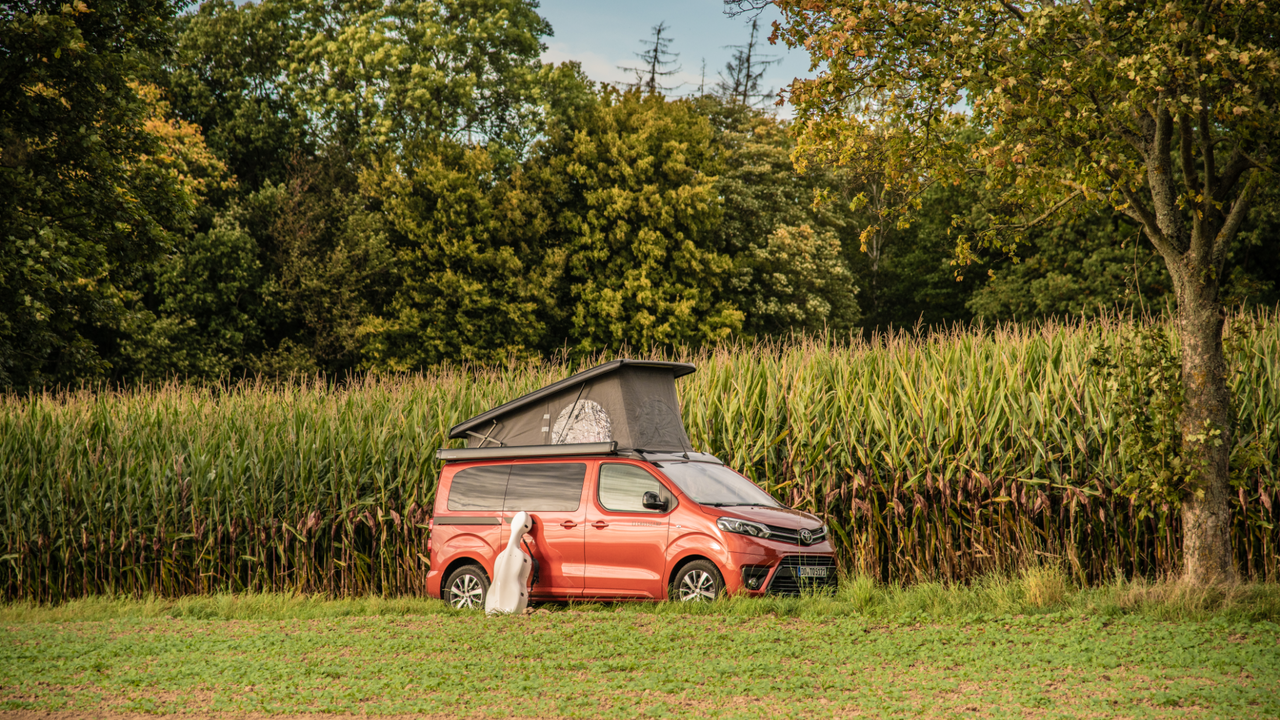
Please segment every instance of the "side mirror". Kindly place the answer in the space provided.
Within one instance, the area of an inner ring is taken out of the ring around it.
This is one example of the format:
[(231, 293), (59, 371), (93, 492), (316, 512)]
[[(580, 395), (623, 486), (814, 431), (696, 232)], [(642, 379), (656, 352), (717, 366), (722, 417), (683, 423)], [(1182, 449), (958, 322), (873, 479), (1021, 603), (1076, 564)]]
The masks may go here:
[(669, 504), (656, 493), (651, 491), (646, 491), (642, 497), (642, 505), (645, 509), (650, 510), (665, 511)]

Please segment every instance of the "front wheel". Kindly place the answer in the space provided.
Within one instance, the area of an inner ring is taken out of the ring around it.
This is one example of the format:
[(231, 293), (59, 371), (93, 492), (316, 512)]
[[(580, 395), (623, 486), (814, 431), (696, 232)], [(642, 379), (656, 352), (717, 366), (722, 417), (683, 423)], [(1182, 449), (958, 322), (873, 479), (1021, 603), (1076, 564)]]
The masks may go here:
[(483, 610), (490, 582), (483, 568), (477, 565), (466, 565), (455, 570), (447, 579), (445, 583), (445, 599), (453, 607), (459, 609), (466, 609)]
[(682, 602), (708, 602), (714, 600), (723, 592), (724, 582), (718, 569), (712, 562), (705, 560), (695, 560), (684, 566), (674, 578), (669, 595), (672, 599)]

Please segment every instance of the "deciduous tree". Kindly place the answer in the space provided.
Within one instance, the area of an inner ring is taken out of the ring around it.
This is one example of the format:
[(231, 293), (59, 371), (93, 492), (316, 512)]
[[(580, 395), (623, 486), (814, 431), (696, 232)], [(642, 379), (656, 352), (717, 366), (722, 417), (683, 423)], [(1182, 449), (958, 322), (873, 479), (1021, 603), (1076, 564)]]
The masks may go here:
[(142, 126), (148, 107), (129, 83), (144, 66), (143, 55), (162, 51), (167, 46), (166, 27), (174, 7), (166, 0), (104, 0), (92, 3), (21, 0), (0, 5), (0, 389), (107, 376), (112, 372), (112, 349), (132, 320), (130, 296), (141, 273), (163, 253), (169, 239), (168, 230), (182, 224), (187, 203), (181, 187), (165, 172), (136, 172), (145, 155), (163, 153), (159, 140)]
[(197, 9), (178, 18), (175, 24), (175, 47), (172, 55), (165, 58), (157, 82), (164, 82), (177, 116), (200, 126), (208, 144), (228, 165), (244, 194), (255, 192), (266, 182), (284, 183), (294, 155), (314, 153), (316, 139), (298, 95), (286, 81), (281, 65), (288, 57), (290, 48), (301, 41), (303, 25), (291, 15), (294, 9), (289, 3), (272, 0), (237, 4), (229, 0), (206, 0)]
[(668, 101), (659, 94), (604, 89), (594, 110), (577, 114), (571, 122), (553, 122), (526, 167), (529, 182), (542, 189), (551, 222), (546, 242), (563, 252), (563, 275), (555, 305), (564, 311), (563, 324), (553, 325), (550, 338), (567, 338), (573, 350), (584, 352), (683, 344), (700, 345), (726, 337), (741, 327), (742, 313), (724, 296), (725, 280), (733, 262), (718, 244), (716, 225), (722, 210), (715, 188), (716, 157), (711, 124), (691, 100)]
[[(873, 169), (906, 190), (978, 176), (1001, 197), (1004, 206), (983, 232), (961, 234), (957, 253), (963, 258), (980, 245), (1015, 248), (1023, 230), (1055, 212), (1090, 202), (1108, 204), (1133, 219), (1166, 263), (1177, 299), (1184, 403), (1181, 418), (1183, 453), (1188, 460), (1182, 516), (1185, 578), (1193, 584), (1234, 579), (1227, 498), (1232, 421), (1223, 350), (1222, 272), (1227, 251), (1247, 214), (1257, 187), (1273, 174), (1278, 129), (1277, 98), (1280, 93), (1280, 11), (1259, 0), (1081, 0), (1074, 2), (959, 0), (936, 2), (775, 0), (785, 17), (773, 37), (809, 50), (818, 77), (793, 82), (788, 93), (796, 107), (802, 152), (815, 159)], [(976, 145), (964, 141), (958, 130), (969, 125), (981, 133)]]
[(532, 139), (527, 136), (531, 94), (540, 66), (541, 38), (550, 34), (550, 26), (536, 11), (537, 3), (526, 0), (446, 0), (393, 2), (389, 0), (268, 0), (284, 4), (301, 37), (291, 43), (286, 67), (288, 81), (308, 112), (318, 119), (326, 138), (360, 149), (383, 151), (443, 138), (455, 142), (519, 145)]
[(439, 145), (431, 149), (403, 155), (364, 173), (364, 193), (377, 201), (384, 213), (395, 258), (393, 296), (384, 312), (371, 314), (361, 326), (367, 367), (405, 371), (450, 361), (491, 363), (536, 355), (545, 334), (557, 278), (554, 265), (550, 277), (541, 276), (539, 259), (550, 239), (544, 237), (549, 224), (536, 188), (532, 198), (519, 173), (507, 178), (486, 149)]

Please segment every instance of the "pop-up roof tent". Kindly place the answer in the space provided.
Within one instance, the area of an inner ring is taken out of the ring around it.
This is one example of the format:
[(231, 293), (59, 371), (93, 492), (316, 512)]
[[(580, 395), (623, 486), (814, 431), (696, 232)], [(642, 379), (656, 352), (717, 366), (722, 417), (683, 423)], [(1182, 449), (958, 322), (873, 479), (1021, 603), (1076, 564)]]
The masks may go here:
[(449, 438), (468, 440), (468, 450), (440, 450), (443, 459), (463, 459), (467, 457), (566, 454), (593, 454), (623, 450), (684, 454), (693, 451), (682, 421), (674, 381), (695, 371), (693, 364), (625, 359), (612, 361), (580, 373), (488, 411), (451, 428)]

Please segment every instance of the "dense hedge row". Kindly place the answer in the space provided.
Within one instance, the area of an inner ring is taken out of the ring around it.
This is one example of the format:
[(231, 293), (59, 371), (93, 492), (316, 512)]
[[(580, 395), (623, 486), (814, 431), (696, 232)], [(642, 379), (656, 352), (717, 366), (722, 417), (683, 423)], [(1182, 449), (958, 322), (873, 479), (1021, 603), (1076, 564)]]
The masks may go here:
[[(371, 377), (340, 387), (318, 381), (195, 388), (176, 384), (120, 392), (86, 391), (4, 398), (0, 403), (0, 583), (4, 596), (51, 600), (101, 592), (176, 594), (231, 589), (289, 589), (343, 593), (419, 594), (426, 570), (426, 526), (439, 466), (434, 455), (450, 425), (597, 361), (581, 363), (438, 371), (413, 376)], [(1035, 563), (1060, 563), (1085, 583), (1121, 574), (1164, 574), (1178, 569), (1179, 517), (1170, 507), (1139, 508), (1113, 491), (1125, 470), (1107, 390), (1087, 366), (1092, 342), (1120, 325), (1069, 325), (965, 331), (919, 339), (903, 334), (847, 343), (824, 341), (726, 348), (689, 355), (700, 371), (677, 383), (694, 446), (716, 454), (790, 505), (822, 514), (833, 527), (846, 569), (904, 581), (928, 578), (960, 580)], [(1280, 578), (1273, 499), (1280, 465), (1280, 323), (1263, 316), (1254, 334), (1232, 350), (1242, 433), (1256, 437), (1268, 461), (1236, 493), (1233, 539), (1241, 567), (1249, 578)]]

